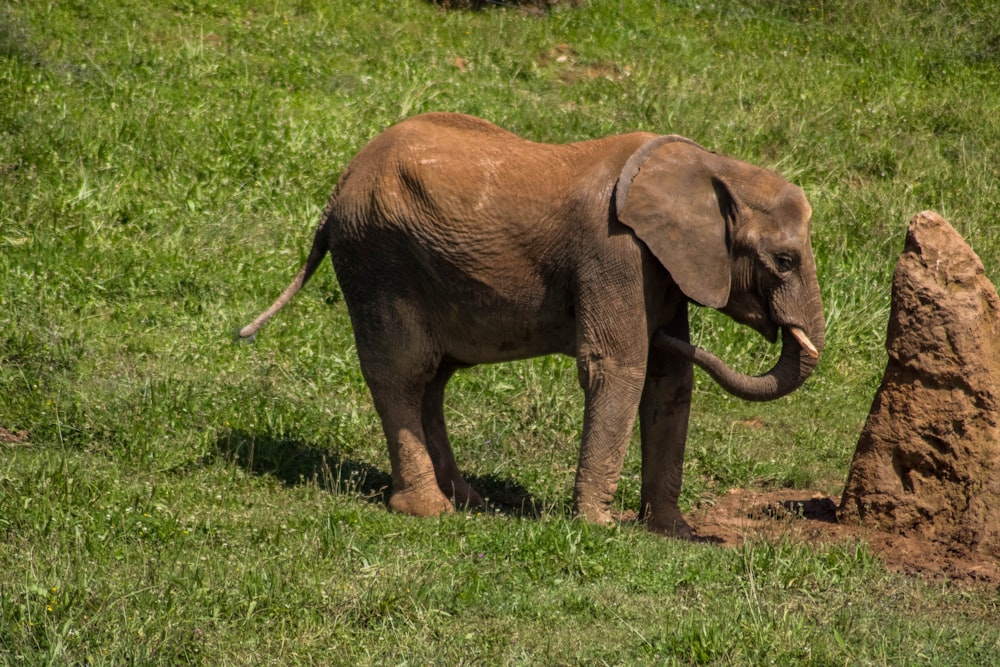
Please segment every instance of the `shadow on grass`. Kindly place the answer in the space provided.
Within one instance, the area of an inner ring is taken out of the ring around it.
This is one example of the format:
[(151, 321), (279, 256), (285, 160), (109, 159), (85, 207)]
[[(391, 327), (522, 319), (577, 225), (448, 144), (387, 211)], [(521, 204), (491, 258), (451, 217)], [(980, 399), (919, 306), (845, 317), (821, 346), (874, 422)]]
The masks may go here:
[(374, 504), (385, 504), (388, 499), (391, 482), (390, 476), (372, 465), (339, 456), (336, 452), (319, 448), (301, 440), (235, 431), (230, 431), (221, 435), (216, 442), (215, 448), (218, 455), (255, 475), (268, 475), (289, 486), (313, 483), (330, 492), (340, 494), (353, 493)]
[[(215, 443), (216, 455), (257, 475), (269, 475), (289, 486), (312, 483), (331, 493), (356, 495), (373, 504), (386, 505), (390, 494), (391, 478), (389, 474), (367, 463), (340, 456), (337, 452), (319, 448), (301, 440), (254, 434), (238, 431), (229, 431), (220, 436)], [(489, 503), (486, 511), (519, 517), (541, 517), (540, 505), (526, 489), (512, 480), (490, 475), (479, 476), (471, 475), (466, 479)]]

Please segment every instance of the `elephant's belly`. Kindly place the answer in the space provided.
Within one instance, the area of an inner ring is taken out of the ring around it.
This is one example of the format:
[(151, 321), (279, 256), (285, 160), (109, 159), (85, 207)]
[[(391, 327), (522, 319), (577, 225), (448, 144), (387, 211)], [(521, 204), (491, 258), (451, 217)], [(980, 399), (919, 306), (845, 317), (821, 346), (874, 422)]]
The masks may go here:
[(575, 346), (575, 330), (572, 324), (536, 323), (530, 326), (510, 327), (500, 330), (474, 326), (465, 326), (440, 333), (438, 337), (443, 354), (464, 364), (492, 363), (540, 356), (553, 353), (574, 354)]
[(489, 363), (534, 357), (554, 353), (575, 354), (576, 328), (572, 313), (558, 303), (531, 309), (511, 308), (509, 304), (494, 303), (484, 307), (451, 307), (444, 314), (439, 310), (433, 326), (436, 342), (444, 355), (464, 364)]
[(568, 275), (543, 276), (535, 266), (516, 255), (506, 255), (506, 261), (476, 257), (475, 261), (458, 255), (456, 248), (451, 247), (446, 257), (441, 250), (433, 254), (426, 249), (421, 274), (413, 283), (430, 321), (436, 343), (441, 353), (464, 364), (490, 363), (558, 353), (574, 354), (576, 329), (572, 294)]

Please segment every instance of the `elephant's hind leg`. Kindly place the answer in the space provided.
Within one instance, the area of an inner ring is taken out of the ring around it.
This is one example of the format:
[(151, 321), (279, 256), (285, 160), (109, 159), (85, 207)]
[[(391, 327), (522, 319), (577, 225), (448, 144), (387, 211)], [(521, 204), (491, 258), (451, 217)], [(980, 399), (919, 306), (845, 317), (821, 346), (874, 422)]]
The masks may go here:
[(388, 505), (391, 510), (418, 516), (433, 516), (453, 511), (452, 503), (440, 490), (422, 419), (423, 400), (427, 388), (433, 381), (440, 363), (440, 355), (435, 353), (429, 339), (416, 326), (400, 327), (397, 322), (383, 323), (371, 318), (362, 322), (355, 330), (360, 364), (382, 424), (389, 451), (393, 486)]
[(400, 390), (396, 388), (389, 389), (376, 383), (369, 382), (375, 405), (380, 416), (388, 446), (392, 476), (392, 491), (388, 505), (391, 510), (418, 516), (433, 516), (453, 511), (452, 504), (442, 493), (439, 487), (432, 460), (427, 447), (421, 422), (420, 389)]
[(474, 508), (483, 506), (484, 502), (478, 493), (471, 487), (459, 472), (449, 440), (444, 417), (443, 404), (445, 386), (456, 368), (444, 363), (424, 392), (422, 411), (422, 422), (428, 450), (432, 460), (439, 488), (447, 496), (451, 497), (458, 508)]

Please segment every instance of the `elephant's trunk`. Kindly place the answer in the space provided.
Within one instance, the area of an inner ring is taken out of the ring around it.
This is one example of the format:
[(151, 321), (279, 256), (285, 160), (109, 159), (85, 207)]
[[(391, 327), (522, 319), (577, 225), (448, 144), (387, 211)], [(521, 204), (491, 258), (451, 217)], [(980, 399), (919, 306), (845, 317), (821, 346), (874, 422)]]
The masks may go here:
[(659, 347), (670, 350), (687, 358), (702, 368), (727, 392), (742, 399), (753, 401), (764, 401), (780, 398), (802, 385), (816, 367), (823, 345), (823, 326), (818, 326), (810, 336), (796, 327), (782, 327), (782, 349), (779, 359), (772, 369), (760, 376), (749, 376), (733, 370), (713, 354), (659, 331), (654, 336), (652, 342)]

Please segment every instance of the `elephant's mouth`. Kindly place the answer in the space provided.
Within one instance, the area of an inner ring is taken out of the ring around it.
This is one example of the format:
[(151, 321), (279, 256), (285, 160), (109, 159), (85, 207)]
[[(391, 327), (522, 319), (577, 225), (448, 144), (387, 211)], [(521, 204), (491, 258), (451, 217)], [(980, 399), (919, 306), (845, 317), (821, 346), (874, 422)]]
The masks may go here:
[(780, 327), (766, 307), (762, 308), (759, 300), (744, 299), (732, 299), (721, 311), (739, 323), (749, 327), (757, 332), (772, 344), (777, 341)]
[(788, 322), (780, 323), (776, 322), (775, 318), (758, 315), (750, 317), (747, 324), (757, 331), (772, 344), (776, 342), (780, 329), (786, 329), (800, 346), (807, 355), (815, 359), (819, 358), (819, 350), (810, 338), (803, 327)]
[(756, 316), (747, 318), (746, 324), (758, 332), (772, 344), (777, 341), (779, 332), (782, 328), (787, 329), (789, 333), (802, 348), (804, 352), (814, 359), (819, 357), (819, 350), (802, 327), (791, 324), (780, 325), (765, 317)]
[(772, 344), (777, 341), (780, 326), (771, 321), (763, 318), (757, 325), (751, 325), (756, 330)]

